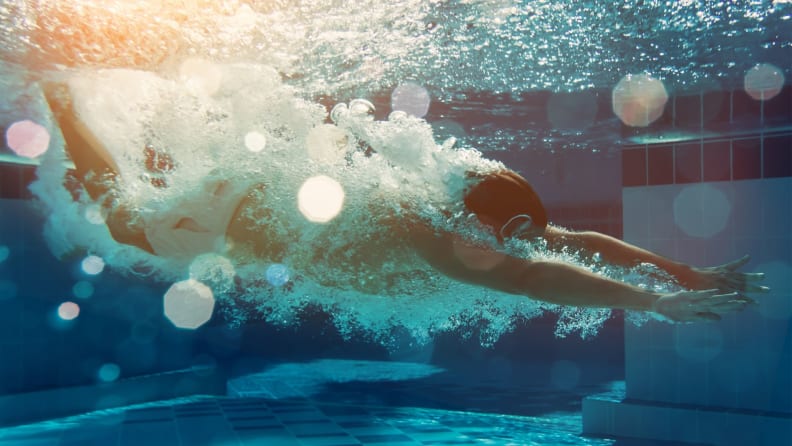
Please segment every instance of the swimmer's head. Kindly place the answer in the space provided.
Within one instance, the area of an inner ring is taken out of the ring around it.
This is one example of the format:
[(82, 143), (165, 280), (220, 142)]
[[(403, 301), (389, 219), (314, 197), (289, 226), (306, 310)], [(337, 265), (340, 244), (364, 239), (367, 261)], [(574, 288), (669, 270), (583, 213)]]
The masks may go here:
[(539, 197), (525, 179), (512, 171), (504, 171), (484, 176), (474, 176), (476, 183), (467, 191), (464, 201), (466, 208), (474, 213), (482, 223), (492, 227), (499, 241), (513, 237), (527, 240), (543, 236), (547, 223), (547, 215)]

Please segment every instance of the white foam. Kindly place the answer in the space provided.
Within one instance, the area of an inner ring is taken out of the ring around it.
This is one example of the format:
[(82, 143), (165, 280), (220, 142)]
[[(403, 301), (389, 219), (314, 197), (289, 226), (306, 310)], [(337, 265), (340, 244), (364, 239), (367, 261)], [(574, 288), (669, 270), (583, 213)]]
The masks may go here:
[[(402, 332), (421, 343), (440, 331), (475, 329), (481, 343), (490, 346), (504, 333), (513, 329), (517, 320), (533, 318), (547, 310), (561, 311), (556, 306), (456, 282), (434, 271), (380, 220), (410, 207), (439, 227), (463, 233), (474, 242), (493, 242), (466, 217), (461, 201), (467, 171), (485, 172), (503, 168), (502, 163), (486, 160), (475, 149), (438, 145), (430, 126), (421, 119), (402, 115), (389, 121), (375, 121), (367, 114), (341, 114), (332, 133), (349, 138), (345, 162), (311, 162), (305, 147), (316, 128), (327, 128), (325, 108), (299, 98), (269, 67), (249, 64), (216, 65), (224, 80), (212, 95), (197, 95), (177, 80), (178, 73), (154, 73), (131, 70), (99, 70), (73, 73), (69, 81), (80, 116), (106, 145), (121, 170), (121, 186), (126, 203), (142, 214), (168, 212), (178, 202), (223, 177), (264, 184), (266, 189), (244, 213), (257, 223), (262, 238), (285, 243), (280, 259), (229, 258), (231, 266), (208, 262), (205, 270), (221, 279), (223, 290), (213, 290), (218, 297), (233, 288), (245, 290), (231, 299), (223, 298), (221, 311), (235, 322), (261, 318), (276, 324), (295, 324), (306, 307), (315, 306), (330, 312), (341, 333), (350, 338), (364, 332), (385, 345), (399, 344), (395, 332)], [(189, 263), (160, 258), (113, 241), (108, 231), (84, 219), (87, 196), (75, 204), (63, 187), (63, 147), (45, 154), (34, 191), (49, 210), (45, 234), (55, 254), (64, 255), (75, 247), (87, 247), (114, 269), (159, 280), (178, 281), (188, 276)], [(329, 224), (308, 222), (300, 212), (296, 195), (306, 179), (322, 174), (335, 179), (345, 192), (343, 209)], [(169, 187), (155, 187), (146, 175), (143, 149), (147, 144), (174, 157), (174, 170), (162, 174)], [(563, 316), (558, 332), (561, 336), (574, 331), (592, 335), (609, 315), (609, 311), (574, 310), (574, 318)], [(287, 286), (274, 287), (266, 281), (266, 268), (276, 261), (293, 272)], [(256, 153), (244, 149), (244, 137), (253, 127), (268, 135), (266, 146)], [(540, 247), (517, 242), (509, 248), (512, 255), (548, 256)], [(375, 150), (371, 157), (353, 148), (361, 143)], [(234, 286), (235, 274), (241, 286)]]

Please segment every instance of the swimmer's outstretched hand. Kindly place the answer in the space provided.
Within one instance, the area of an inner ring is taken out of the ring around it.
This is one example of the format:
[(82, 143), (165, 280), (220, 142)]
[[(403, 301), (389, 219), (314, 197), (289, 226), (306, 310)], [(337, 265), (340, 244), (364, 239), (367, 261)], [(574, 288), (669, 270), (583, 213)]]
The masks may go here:
[(768, 292), (769, 288), (758, 283), (764, 279), (764, 273), (748, 273), (736, 271), (750, 261), (750, 256), (747, 255), (739, 259), (719, 266), (701, 268), (691, 267), (688, 278), (684, 281), (683, 285), (696, 290), (705, 290), (716, 289), (722, 292), (737, 292), (741, 293), (764, 292)]
[(673, 321), (680, 322), (717, 321), (721, 319), (721, 314), (732, 312), (742, 311), (747, 305), (756, 305), (755, 301), (736, 292), (724, 293), (716, 288), (708, 290), (683, 291), (661, 295), (652, 306), (652, 311), (664, 316)]

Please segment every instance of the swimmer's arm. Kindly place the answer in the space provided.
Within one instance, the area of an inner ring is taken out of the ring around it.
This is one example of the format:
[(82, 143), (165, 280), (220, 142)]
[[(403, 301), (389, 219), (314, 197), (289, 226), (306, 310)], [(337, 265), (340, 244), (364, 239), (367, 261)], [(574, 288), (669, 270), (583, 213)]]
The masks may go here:
[[(535, 261), (504, 255), (502, 261), (491, 269), (485, 270), (471, 269), (458, 259), (454, 251), (454, 244), (459, 241), (459, 236), (449, 233), (439, 233), (425, 225), (413, 223), (410, 227), (410, 236), (416, 252), (440, 272), (459, 281), (513, 294), (521, 295), (555, 304), (576, 306), (651, 311), (660, 295), (620, 282), (596, 275), (578, 266), (552, 261)], [(490, 256), (492, 251), (482, 249), (482, 255)]]
[(664, 270), (673, 276), (684, 286), (695, 289), (697, 275), (692, 267), (684, 263), (676, 262), (659, 255), (607, 235), (592, 231), (576, 232), (548, 225), (544, 237), (548, 243), (548, 247), (553, 250), (559, 250), (565, 247), (575, 250), (579, 250), (589, 258), (598, 252), (604, 262), (614, 265), (629, 267), (637, 266), (642, 263), (650, 263)]
[(65, 86), (56, 84), (47, 84), (43, 86), (45, 96), (58, 123), (65, 141), (65, 149), (75, 166), (74, 173), (93, 200), (102, 200), (102, 206), (106, 213), (105, 222), (114, 240), (120, 243), (136, 246), (150, 253), (154, 252), (142, 229), (131, 227), (130, 224), (133, 220), (133, 211), (121, 203), (114, 187), (110, 183), (118, 180), (118, 168), (106, 148), (78, 116), (71, 105), (72, 100)]

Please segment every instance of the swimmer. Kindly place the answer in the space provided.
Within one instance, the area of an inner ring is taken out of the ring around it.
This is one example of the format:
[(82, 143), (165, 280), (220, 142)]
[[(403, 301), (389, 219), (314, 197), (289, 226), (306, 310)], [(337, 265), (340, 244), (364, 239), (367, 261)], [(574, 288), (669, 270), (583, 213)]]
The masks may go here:
[[(738, 271), (750, 260), (746, 257), (717, 267), (699, 268), (676, 262), (609, 236), (591, 231), (574, 232), (549, 224), (543, 205), (531, 186), (523, 177), (510, 170), (497, 169), (490, 172), (467, 175), (464, 206), (492, 236), (493, 243), (472, 242), (460, 234), (435, 227), (424, 217), (406, 209), (399, 215), (384, 215), (378, 220), (400, 248), (411, 250), (438, 272), (457, 281), (556, 304), (584, 307), (623, 309), (655, 312), (673, 321), (684, 322), (719, 320), (722, 314), (739, 311), (756, 302), (744, 294), (769, 291), (760, 284), (764, 274)], [(61, 85), (45, 86), (45, 95), (63, 134), (67, 152), (75, 166), (74, 175), (91, 198), (102, 205), (106, 213), (105, 222), (114, 240), (163, 257), (193, 256), (216, 249), (215, 241), (219, 235), (235, 248), (227, 255), (253, 256), (264, 261), (276, 262), (282, 259), (290, 240), (280, 240), (251, 219), (250, 214), (270, 212), (254, 197), (269, 193), (266, 182), (238, 185), (230, 178), (212, 180), (204, 194), (165, 216), (146, 219), (137, 218), (135, 206), (125, 205), (119, 168), (104, 145), (74, 109), (69, 90)], [(514, 238), (531, 241), (544, 239), (549, 250), (574, 249), (589, 258), (599, 258), (604, 264), (631, 267), (644, 263), (656, 265), (675, 279), (686, 290), (670, 293), (658, 293), (598, 275), (572, 263), (516, 257), (507, 253), (505, 243)], [(169, 188), (164, 174), (175, 168), (174, 160), (164, 151), (147, 146), (141, 148), (152, 186), (160, 188)], [(359, 245), (361, 267), (372, 260), (383, 247), (368, 238), (364, 240), (349, 240), (349, 245)], [(323, 268), (334, 269), (333, 261), (327, 261)]]

